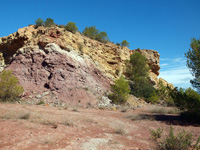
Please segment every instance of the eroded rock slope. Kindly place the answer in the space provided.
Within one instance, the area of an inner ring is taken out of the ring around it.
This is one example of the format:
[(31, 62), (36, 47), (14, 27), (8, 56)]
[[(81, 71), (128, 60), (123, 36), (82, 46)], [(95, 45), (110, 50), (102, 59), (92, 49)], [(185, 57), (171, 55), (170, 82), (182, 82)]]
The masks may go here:
[(118, 46), (111, 42), (103, 43), (86, 37), (78, 32), (74, 34), (65, 30), (64, 28), (54, 27), (48, 27), (50, 28), (42, 27), (36, 28), (32, 25), (20, 29), (16, 32), (6, 37), (0, 38), (0, 71), (7, 65), (7, 69), (13, 70), (15, 75), (18, 77), (25, 90), (25, 95), (39, 94), (38, 98), (42, 98), (42, 95), (46, 95), (50, 92), (53, 96), (49, 98), (55, 97), (59, 100), (72, 104), (80, 103), (84, 104), (88, 103), (93, 104), (97, 103), (105, 93), (109, 90), (111, 82), (118, 77), (125, 71), (126, 61), (130, 59), (130, 54), (137, 51), (145, 56), (151, 69), (150, 74), (150, 78), (153, 84), (157, 86), (159, 81), (158, 77), (160, 68), (159, 61), (159, 52), (152, 50), (135, 50), (131, 51), (126, 47)]
[(72, 51), (68, 52), (60, 48), (57, 44), (53, 43), (48, 43), (43, 50), (36, 47), (24, 47), (19, 49), (16, 53), (7, 69), (13, 70), (15, 75), (16, 75), (26, 91), (26, 93), (30, 94), (35, 93), (41, 94), (47, 91), (50, 91), (57, 96), (59, 100), (72, 104), (79, 104), (77, 103), (85, 104), (89, 103), (94, 105), (97, 101), (97, 98), (104, 94), (109, 88), (110, 84), (110, 80), (105, 76), (95, 67), (90, 58), (83, 59), (76, 51)]

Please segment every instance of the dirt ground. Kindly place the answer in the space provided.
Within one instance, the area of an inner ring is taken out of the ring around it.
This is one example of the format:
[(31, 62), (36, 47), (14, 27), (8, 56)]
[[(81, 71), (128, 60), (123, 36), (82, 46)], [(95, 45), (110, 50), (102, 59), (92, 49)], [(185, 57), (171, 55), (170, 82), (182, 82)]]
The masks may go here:
[[(180, 121), (176, 114), (170, 115), (157, 114), (151, 113), (149, 108), (142, 108), (134, 110), (129, 109), (127, 110), (118, 110), (114, 111), (108, 110), (100, 110), (92, 108), (88, 108), (68, 107), (68, 108), (32, 105), (10, 104), (0, 104), (0, 149), (5, 150), (40, 150), (38, 149), (47, 150), (146, 150), (155, 149), (155, 144), (151, 138), (150, 129), (162, 128), (164, 131), (163, 135), (167, 135), (171, 124), (176, 134), (184, 129), (187, 132), (191, 132), (195, 141), (200, 135), (200, 130), (199, 125), (195, 125)], [(147, 116), (142, 119), (138, 119), (139, 114), (144, 114)]]

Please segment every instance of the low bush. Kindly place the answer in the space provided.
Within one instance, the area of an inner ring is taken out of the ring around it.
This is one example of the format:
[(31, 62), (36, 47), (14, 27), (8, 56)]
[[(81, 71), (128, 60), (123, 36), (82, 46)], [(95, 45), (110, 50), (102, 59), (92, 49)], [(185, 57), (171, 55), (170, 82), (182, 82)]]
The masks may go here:
[(163, 131), (163, 129), (159, 128), (156, 130), (150, 130), (151, 134), (151, 138), (155, 140), (158, 140), (156, 139), (161, 138), (161, 135)]
[(120, 43), (116, 43), (117, 46), (121, 46), (121, 44)]
[(44, 21), (40, 18), (39, 18), (35, 21), (36, 25), (36, 28), (40, 26), (43, 26), (44, 25)]
[(111, 89), (113, 93), (108, 96), (112, 101), (113, 103), (118, 104), (124, 104), (126, 101), (128, 97), (128, 95), (130, 92), (129, 84), (128, 83), (126, 79), (125, 79), (122, 75), (119, 79), (114, 82), (114, 85), (111, 85)]
[(83, 35), (84, 35), (92, 39), (94, 39), (104, 43), (108, 41), (109, 41), (109, 39), (106, 32), (100, 32), (100, 30), (96, 29), (96, 26), (92, 26), (90, 27), (86, 27), (83, 31)]
[(158, 90), (157, 88), (156, 92), (159, 97), (161, 103), (166, 105), (169, 106), (174, 106), (174, 100), (170, 94), (170, 93), (172, 90), (169, 86), (165, 86), (162, 81), (159, 81), (158, 86)]
[(180, 110), (177, 108), (163, 107), (155, 106), (151, 108), (150, 108), (148, 112), (152, 113), (163, 114), (180, 114)]
[(196, 119), (200, 117), (200, 96), (197, 92), (190, 88), (185, 89), (179, 88), (181, 89), (173, 89), (175, 90), (171, 91), (171, 94), (174, 100), (175, 105), (182, 111), (187, 118), (194, 121), (198, 121), (198, 119)]
[(59, 28), (65, 28), (65, 25), (58, 25)]
[(148, 102), (154, 104), (158, 103), (159, 99), (159, 96), (157, 95), (155, 89), (146, 100)]
[(77, 28), (76, 23), (72, 22), (68, 22), (68, 23), (65, 27), (65, 29), (73, 33), (77, 33), (75, 32), (78, 31), (78, 26)]
[(154, 91), (155, 90), (153, 86), (148, 80), (147, 78), (143, 77), (136, 77), (138, 78), (134, 78), (134, 79), (129, 81), (131, 92), (131, 94), (135, 95), (136, 97), (140, 97), (145, 99), (145, 101), (149, 102), (150, 98), (149, 100), (147, 100), (151, 95)]
[(150, 115), (141, 114), (137, 114), (135, 115), (130, 116), (126, 117), (133, 121), (142, 120), (152, 120), (150, 121), (155, 120), (155, 117)]
[(109, 41), (109, 39), (106, 32), (101, 32), (97, 34), (95, 39), (103, 43), (107, 43), (105, 42)]
[(12, 74), (12, 71), (8, 70), (4, 70), (0, 75), (0, 101), (5, 102), (9, 102), (7, 101), (12, 102), (17, 101), (21, 98), (19, 97), (23, 92), (24, 90), (22, 86), (19, 85), (19, 82), (16, 76)]
[(48, 17), (44, 23), (45, 26), (48, 27), (55, 26), (57, 24), (55, 24), (53, 19), (49, 18)]
[(125, 40), (124, 39), (121, 43), (121, 46), (125, 47), (129, 47), (129, 43)]
[(95, 26), (90, 26), (92, 27), (86, 27), (83, 31), (83, 35), (84, 35), (92, 39), (95, 39), (97, 34), (99, 33), (99, 29), (98, 31)]
[(176, 135), (175, 137), (174, 133), (173, 128), (174, 127), (170, 126), (170, 130), (169, 135), (162, 140), (161, 141), (157, 140), (162, 137), (161, 136), (162, 130), (158, 129), (156, 131), (152, 130), (151, 131), (151, 135), (153, 139), (156, 143), (157, 147), (158, 150), (185, 150), (194, 149), (199, 150), (200, 148), (200, 146), (198, 144), (200, 140), (200, 136), (198, 139), (196, 143), (197, 144), (192, 145), (193, 140), (192, 138), (192, 134), (190, 133), (186, 133), (184, 130)]

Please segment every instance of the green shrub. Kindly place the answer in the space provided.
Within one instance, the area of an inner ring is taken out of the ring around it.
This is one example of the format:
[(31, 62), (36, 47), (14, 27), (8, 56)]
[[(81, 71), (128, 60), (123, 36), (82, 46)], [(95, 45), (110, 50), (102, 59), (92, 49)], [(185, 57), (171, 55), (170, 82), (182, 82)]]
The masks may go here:
[(125, 40), (124, 39), (121, 43), (121, 46), (124, 46), (129, 47), (129, 43)]
[(124, 104), (126, 101), (128, 97), (128, 95), (130, 92), (129, 85), (125, 78), (121, 76), (119, 79), (114, 82), (116, 84), (112, 85), (111, 84), (111, 89), (113, 93), (111, 94), (109, 94), (109, 98), (111, 99), (113, 103), (118, 104)]
[(135, 78), (130, 81), (129, 81), (131, 92), (131, 94), (135, 95), (136, 97), (140, 97), (146, 99), (144, 100), (148, 101), (147, 98), (151, 96), (151, 95), (155, 90), (153, 86), (148, 80), (147, 78), (143, 77), (139, 77)]
[(105, 43), (109, 40), (106, 32), (101, 32), (97, 34), (95, 38), (97, 40), (101, 42)]
[(24, 90), (22, 86), (18, 85), (18, 81), (17, 77), (12, 74), (12, 71), (8, 70), (4, 70), (0, 75), (0, 101), (5, 102), (9, 101), (11, 102), (18, 101), (19, 99), (19, 95), (23, 93)]
[(169, 87), (164, 85), (162, 81), (159, 81), (158, 88), (156, 91), (158, 96), (159, 96), (159, 98), (162, 102), (168, 106), (174, 106), (174, 101), (171, 95), (170, 96), (170, 91), (171, 91), (173, 90)]
[(121, 44), (120, 43), (116, 43), (117, 46), (121, 46)]
[(44, 21), (40, 18), (35, 21), (36, 25), (36, 27), (43, 26), (44, 25)]
[(95, 39), (97, 34), (99, 33), (99, 29), (98, 31), (95, 26), (90, 26), (92, 27), (86, 27), (83, 31), (83, 35), (84, 35), (92, 39)]
[(148, 102), (152, 103), (153, 104), (158, 103), (159, 99), (159, 96), (157, 95), (155, 89), (146, 100)]
[[(170, 126), (170, 131), (169, 135), (160, 142), (158, 140), (161, 136), (159, 132), (157, 131), (153, 131), (152, 129), (151, 134), (152, 136), (154, 141), (155, 141), (157, 145), (157, 149), (160, 150), (188, 150), (192, 148), (195, 149), (200, 149), (200, 145), (199, 147), (198, 145), (200, 138), (199, 136), (199, 138), (196, 143), (197, 144), (192, 145), (193, 140), (192, 138), (192, 134), (190, 133), (186, 133), (183, 129), (183, 131), (177, 134), (177, 136), (174, 135), (174, 132), (172, 126)], [(155, 135), (158, 133), (159, 136)]]
[(95, 26), (90, 26), (92, 27), (86, 27), (83, 31), (83, 35), (84, 35), (92, 39), (93, 39), (97, 40), (101, 42), (105, 42), (109, 41), (109, 39), (106, 32), (99, 32), (99, 30), (97, 30)]
[(197, 92), (190, 88), (188, 88), (185, 90), (181, 88), (179, 90), (175, 89), (171, 92), (171, 94), (174, 100), (176, 106), (188, 116), (188, 115), (190, 116), (189, 119), (198, 120), (197, 118), (200, 117), (200, 110), (199, 112), (200, 104), (200, 96), (198, 92), (197, 94)]
[(53, 19), (49, 18), (47, 18), (44, 24), (45, 24), (46, 28), (47, 27), (55, 26), (57, 24), (55, 24)]
[(58, 25), (59, 28), (65, 28), (65, 25)]
[(138, 97), (146, 98), (150, 97), (151, 93), (155, 90), (153, 86), (150, 82), (148, 78), (149, 67), (148, 67), (146, 58), (141, 54), (139, 52), (135, 52), (130, 56), (130, 60), (131, 61), (127, 62), (127, 66), (126, 73), (128, 77), (130, 80), (129, 85), (130, 83), (131, 93), (132, 94)]
[(148, 77), (148, 73), (150, 69), (147, 65), (147, 60), (141, 53), (137, 52), (133, 53), (130, 57), (130, 61), (127, 62), (127, 67), (126, 72), (129, 78), (132, 80), (135, 78), (142, 77), (146, 78)]
[(158, 140), (156, 139), (161, 138), (161, 135), (163, 131), (163, 129), (159, 128), (156, 130), (150, 130), (151, 134), (151, 138), (155, 140)]
[(65, 29), (73, 33), (77, 33), (75, 32), (78, 31), (78, 26), (77, 28), (76, 23), (72, 22), (68, 22), (68, 23), (65, 27)]

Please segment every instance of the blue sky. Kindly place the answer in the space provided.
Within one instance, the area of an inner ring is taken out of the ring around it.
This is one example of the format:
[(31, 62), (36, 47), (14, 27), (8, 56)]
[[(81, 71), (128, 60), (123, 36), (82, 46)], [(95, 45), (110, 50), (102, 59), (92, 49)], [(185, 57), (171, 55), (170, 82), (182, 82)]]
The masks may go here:
[(102, 31), (106, 31), (111, 41), (115, 42), (120, 42), (123, 40), (127, 40), (130, 44), (130, 49), (136, 49), (136, 48), (157, 50), (160, 54), (161, 74), (159, 75), (176, 86), (186, 88), (190, 86), (189, 81), (192, 77), (187, 67), (186, 66), (184, 54), (189, 48), (190, 42), (192, 37), (200, 38), (200, 8), (199, 10), (200, 0), (116, 0), (78, 0), (74, 1), (64, 0), (34, 0), (30, 1), (20, 0), (11, 0), (9, 1), (2, 1), (0, 11), (1, 15), (0, 30), (1, 28), (0, 37), (5, 36), (17, 31), (18, 28), (24, 27), (30, 24), (34, 24), (35, 20), (39, 18), (45, 19), (50, 17), (58, 24), (66, 24), (70, 21), (76, 22), (79, 29), (81, 31), (87, 26), (95, 26)]

